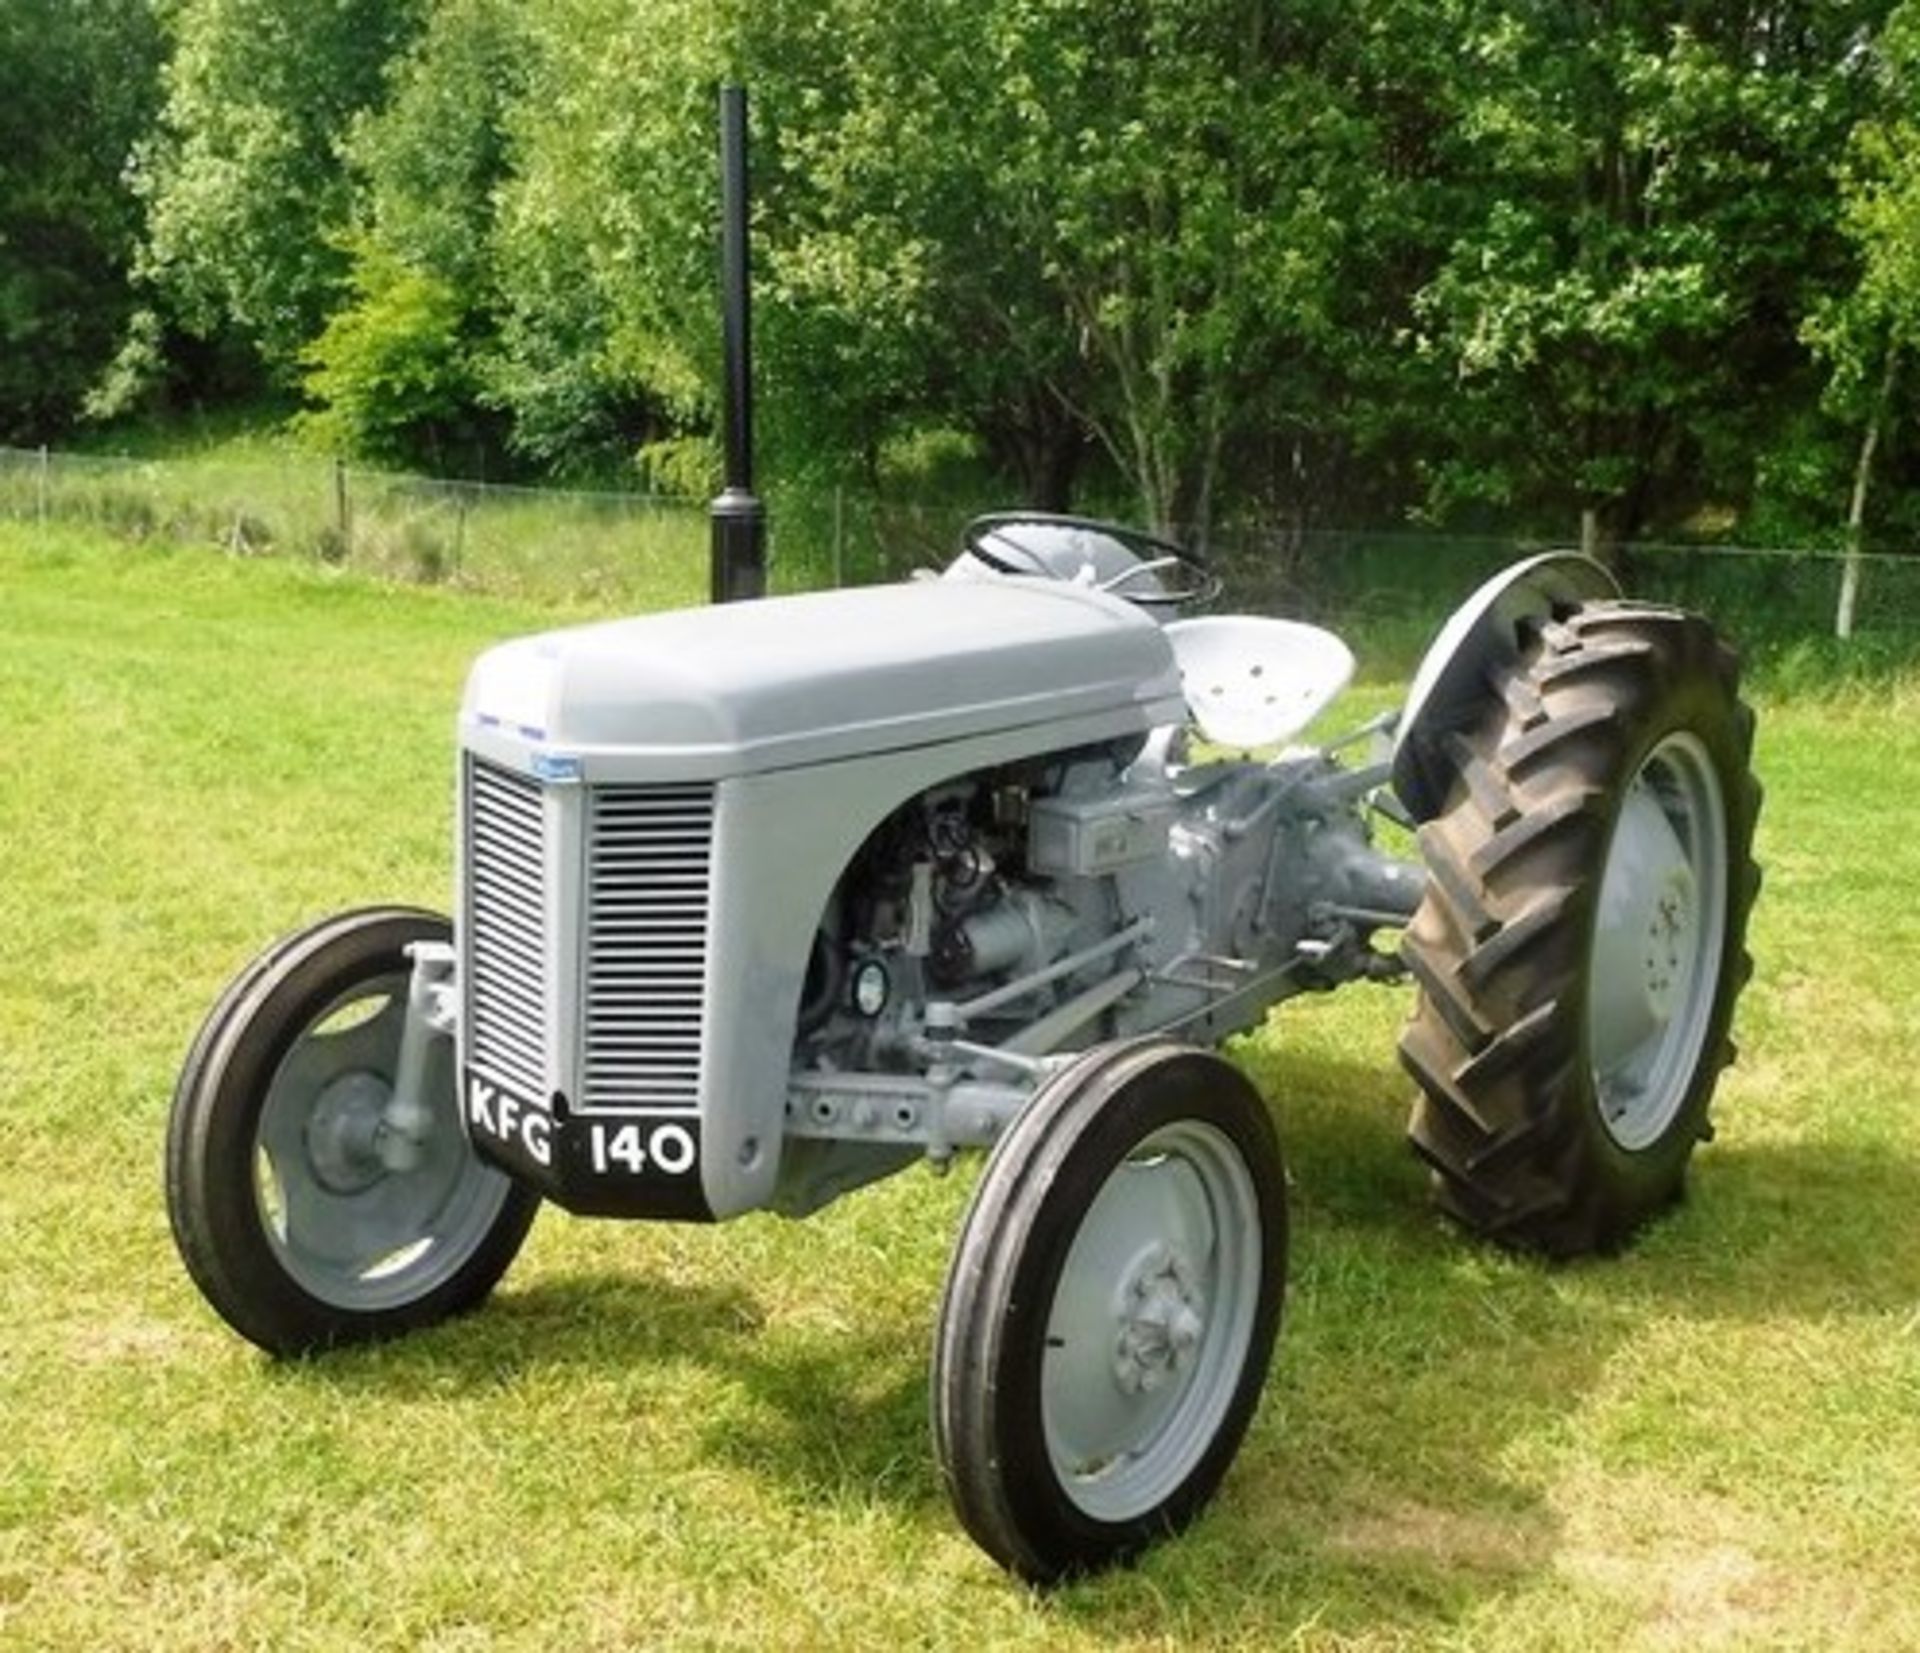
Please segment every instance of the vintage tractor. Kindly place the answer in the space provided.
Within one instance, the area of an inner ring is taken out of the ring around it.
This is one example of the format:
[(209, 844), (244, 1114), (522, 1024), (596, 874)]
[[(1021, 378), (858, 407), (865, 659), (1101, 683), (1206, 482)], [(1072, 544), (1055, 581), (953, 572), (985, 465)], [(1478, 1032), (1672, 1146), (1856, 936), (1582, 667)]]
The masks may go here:
[[(914, 1162), (991, 1150), (956, 1243), (931, 1362), (935, 1447), (962, 1522), (994, 1558), (1042, 1582), (1121, 1560), (1191, 1518), (1220, 1483), (1255, 1410), (1279, 1324), (1287, 1259), (1286, 1181), (1269, 1105), (1215, 1046), (1294, 993), (1410, 973), (1419, 991), (1400, 1051), (1419, 1088), (1409, 1131), (1446, 1211), (1479, 1235), (1558, 1256), (1612, 1248), (1678, 1194), (1729, 1045), (1756, 871), (1749, 855), (1759, 797), (1734, 654), (1700, 617), (1621, 599), (1599, 566), (1569, 554), (1522, 561), (1483, 586), (1440, 631), (1402, 712), (1323, 745), (1292, 744), (1347, 683), (1353, 658), (1330, 632), (1281, 618), (1176, 615), (1211, 582), (1177, 546), (1111, 524), (1033, 514), (980, 518), (942, 576), (621, 620), (504, 643), (475, 663), (460, 712), (455, 917), (390, 906), (342, 913), (271, 947), (225, 991), (189, 1051), (171, 1112), (166, 1185), (178, 1247), (204, 1296), (245, 1338), (282, 1355), (404, 1332), (478, 1305), (507, 1269), (542, 1198), (583, 1215), (718, 1220), (765, 1208), (797, 1216)], [(1419, 862), (1374, 845), (1377, 814), (1418, 827)]]

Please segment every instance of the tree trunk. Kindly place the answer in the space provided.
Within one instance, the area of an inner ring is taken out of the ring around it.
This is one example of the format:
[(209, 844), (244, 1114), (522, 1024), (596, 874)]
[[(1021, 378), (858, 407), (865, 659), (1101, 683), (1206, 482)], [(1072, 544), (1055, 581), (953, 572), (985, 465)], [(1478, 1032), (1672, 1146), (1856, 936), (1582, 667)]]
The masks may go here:
[(1063, 512), (1071, 509), (1074, 486), (1088, 446), (1088, 435), (1075, 411), (1043, 386), (1020, 397), (1016, 406), (1001, 411), (997, 417), (976, 427), (996, 468), (1013, 475), (1021, 492), (1021, 503), (1037, 510)]
[(1874, 458), (1894, 392), (1898, 362), (1898, 345), (1890, 340), (1877, 396), (1870, 410), (1857, 461), (1846, 526), (1846, 548), (1835, 620), (1835, 636), (1842, 641), (1852, 638), (1861, 576), (1865, 512)]

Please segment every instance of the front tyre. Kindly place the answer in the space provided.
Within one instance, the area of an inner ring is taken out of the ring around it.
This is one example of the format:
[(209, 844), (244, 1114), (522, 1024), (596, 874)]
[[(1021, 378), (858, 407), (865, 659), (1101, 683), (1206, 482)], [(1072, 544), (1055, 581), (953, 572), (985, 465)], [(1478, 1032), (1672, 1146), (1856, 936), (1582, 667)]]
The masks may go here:
[(1257, 1091), (1220, 1057), (1158, 1039), (1099, 1047), (1047, 1082), (992, 1154), (963, 1224), (940, 1313), (932, 1380), (935, 1446), (957, 1513), (970, 1534), (1004, 1567), (1044, 1584), (1124, 1560), (1190, 1521), (1215, 1493), (1257, 1406), (1279, 1324), (1287, 1256), (1284, 1174), (1276, 1133)]
[(247, 968), (215, 1005), (192, 1045), (175, 1091), (167, 1138), (166, 1189), (173, 1234), (189, 1274), (212, 1306), (242, 1335), (274, 1354), (294, 1354), (416, 1330), (483, 1301), (513, 1259), (536, 1212), (539, 1197), (476, 1159), (459, 1122), (451, 1040), (434, 1040), (426, 1090), (431, 1122), (417, 1151), (400, 1157), (382, 1149), (382, 1123), (407, 1013), (410, 944), (448, 940), (447, 920), (413, 908), (376, 908), (340, 914), (282, 941)]
[(1613, 1249), (1681, 1193), (1694, 1145), (1710, 1134), (1708, 1111), (1719, 1073), (1733, 1055), (1728, 1033), (1736, 999), (1751, 971), (1744, 935), (1759, 876), (1750, 854), (1761, 791), (1750, 770), (1754, 718), (1738, 697), (1737, 659), (1698, 616), (1629, 602), (1594, 602), (1544, 624), (1494, 686), (1499, 692), (1480, 724), (1456, 742), (1457, 773), (1443, 811), (1419, 831), (1429, 884), (1401, 950), (1422, 990), (1400, 1052), (1420, 1088), (1408, 1135), (1433, 1172), (1440, 1205), (1472, 1230), (1557, 1257)]

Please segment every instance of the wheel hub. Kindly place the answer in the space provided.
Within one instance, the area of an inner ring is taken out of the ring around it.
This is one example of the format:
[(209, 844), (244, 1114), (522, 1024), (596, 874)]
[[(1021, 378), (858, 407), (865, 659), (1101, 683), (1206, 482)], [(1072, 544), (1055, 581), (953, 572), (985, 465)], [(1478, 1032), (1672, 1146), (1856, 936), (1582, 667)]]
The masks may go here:
[(305, 1131), (306, 1157), (317, 1181), (331, 1193), (354, 1194), (373, 1185), (387, 1171), (378, 1150), (383, 1114), (391, 1090), (386, 1081), (371, 1073), (360, 1071), (345, 1074), (327, 1084), (315, 1101)]
[(1666, 1025), (1683, 995), (1691, 973), (1697, 904), (1697, 885), (1691, 870), (1682, 864), (1673, 867), (1648, 908), (1645, 933), (1644, 984), (1649, 1011), (1657, 1024)]
[(1189, 1368), (1206, 1331), (1205, 1308), (1192, 1265), (1180, 1252), (1156, 1245), (1141, 1260), (1124, 1283), (1118, 1311), (1119, 1329), (1114, 1349), (1113, 1372), (1123, 1392), (1132, 1395), (1156, 1393), (1174, 1375)]

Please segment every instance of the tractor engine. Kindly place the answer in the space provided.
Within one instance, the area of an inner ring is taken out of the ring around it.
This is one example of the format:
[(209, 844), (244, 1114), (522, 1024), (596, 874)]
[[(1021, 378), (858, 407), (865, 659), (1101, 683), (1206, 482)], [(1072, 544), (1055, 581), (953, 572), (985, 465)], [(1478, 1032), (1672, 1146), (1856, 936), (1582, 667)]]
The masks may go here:
[[(1349, 808), (1315, 808), (1317, 785), (1343, 773), (1327, 757), (1307, 751), (1268, 767), (1241, 762), (1169, 767), (1169, 731), (1145, 743), (1133, 740), (984, 771), (935, 786), (899, 808), (869, 837), (835, 889), (813, 943), (796, 1039), (795, 1068), (802, 1071), (911, 1071), (925, 1061), (928, 1004), (942, 999), (984, 1005), (968, 1022), (979, 1036), (1012, 1036), (1115, 974), (1116, 960), (1103, 953), (991, 1005), (995, 990), (1042, 974), (1131, 929), (1130, 957), (1141, 978), (1073, 1042), (1156, 1027), (1189, 1006), (1204, 1013), (1233, 982), (1285, 964), (1311, 967), (1317, 930), (1339, 931), (1318, 917), (1328, 900), (1352, 895), (1355, 875), (1378, 877), (1381, 861), (1369, 844), (1361, 816)], [(1254, 1010), (1237, 1022), (1210, 1020), (1212, 1035), (1258, 1019)]]
[[(1120, 920), (1118, 896), (1110, 878), (1053, 875), (1046, 850), (1063, 835), (1049, 808), (1071, 782), (1086, 790), (1115, 790), (1125, 761), (1118, 751), (1095, 751), (991, 770), (934, 787), (897, 810), (869, 837), (836, 888), (814, 943), (799, 1022), (798, 1066), (904, 1070), (914, 1066), (929, 999), (965, 997), (998, 980), (1036, 972), (1109, 934)], [(1122, 824), (1146, 855), (1165, 847), (1165, 821)]]

